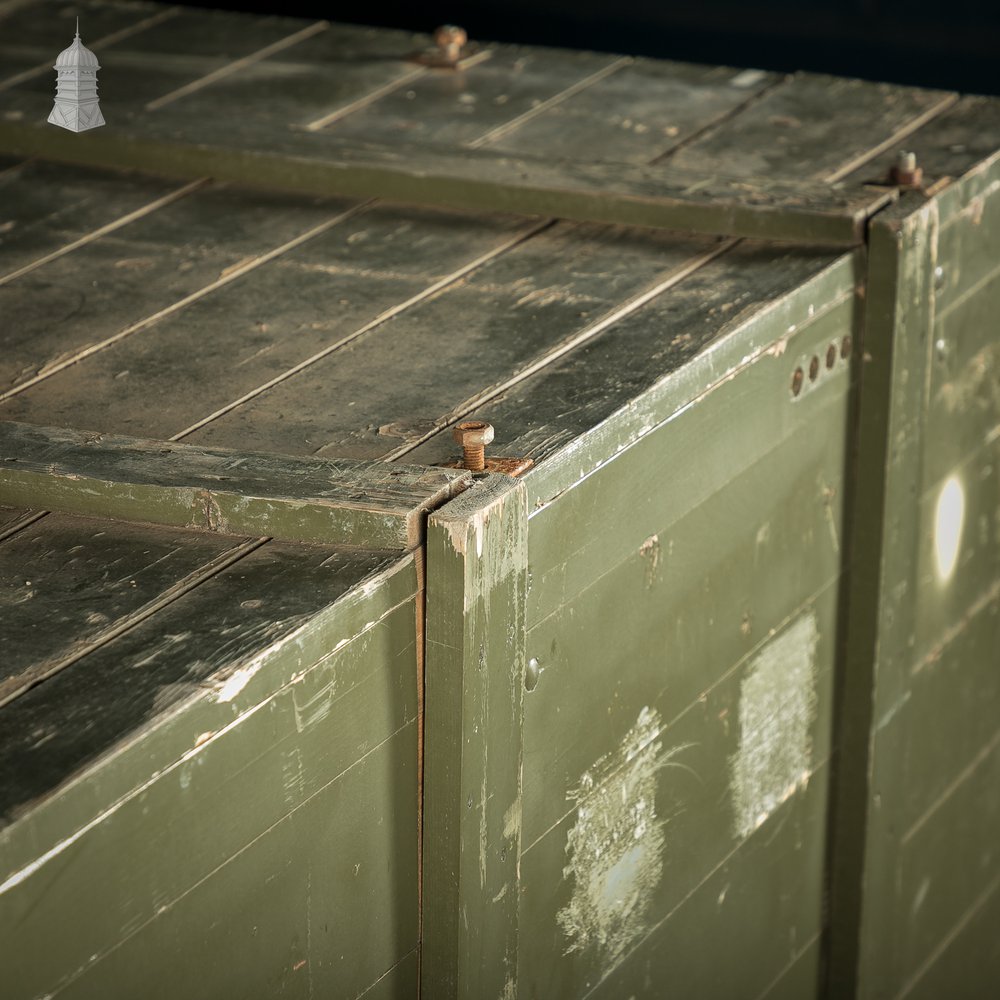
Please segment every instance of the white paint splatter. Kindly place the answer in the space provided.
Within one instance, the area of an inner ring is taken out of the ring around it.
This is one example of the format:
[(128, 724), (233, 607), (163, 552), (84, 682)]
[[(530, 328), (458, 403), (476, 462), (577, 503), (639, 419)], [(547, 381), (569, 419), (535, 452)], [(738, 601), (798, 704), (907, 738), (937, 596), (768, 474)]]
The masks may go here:
[(815, 656), (819, 635), (814, 612), (810, 611), (769, 642), (750, 664), (742, 683), (739, 713), (740, 739), (738, 752), (731, 758), (732, 787), (735, 830), (739, 838), (745, 838), (758, 828), (775, 809), (808, 780), (811, 752), (810, 730), (816, 713)]
[(577, 821), (567, 835), (565, 877), (573, 882), (572, 899), (558, 914), (558, 923), (570, 941), (565, 952), (595, 950), (603, 965), (618, 962), (646, 930), (645, 918), (662, 873), (664, 843), (664, 821), (657, 818), (655, 804), (657, 772), (680, 747), (664, 755), (660, 738), (664, 726), (657, 710), (645, 707), (617, 750), (601, 758), (581, 778), (580, 785), (568, 796), (577, 802)]

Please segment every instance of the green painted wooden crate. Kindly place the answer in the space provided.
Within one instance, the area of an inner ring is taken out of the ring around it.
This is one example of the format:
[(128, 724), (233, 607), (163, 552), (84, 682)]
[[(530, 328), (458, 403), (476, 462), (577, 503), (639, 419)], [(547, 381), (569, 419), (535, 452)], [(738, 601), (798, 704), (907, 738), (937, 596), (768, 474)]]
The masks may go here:
[[(1000, 344), (996, 331), (1000, 102), (887, 85), (490, 44), (469, 47), (456, 70), (427, 65), (429, 38), (347, 26), (94, 0), (0, 5), (0, 339), (0, 637), (0, 995), (6, 997), (263, 996), (531, 998), (984, 996), (997, 976), (998, 672)], [(74, 135), (44, 124), (52, 99), (51, 63), (78, 12), (84, 41), (98, 53), (105, 128)], [(496, 428), (487, 473), (460, 471), (451, 428), (472, 416)], [(889, 173), (900, 146), (918, 152), (919, 184)]]

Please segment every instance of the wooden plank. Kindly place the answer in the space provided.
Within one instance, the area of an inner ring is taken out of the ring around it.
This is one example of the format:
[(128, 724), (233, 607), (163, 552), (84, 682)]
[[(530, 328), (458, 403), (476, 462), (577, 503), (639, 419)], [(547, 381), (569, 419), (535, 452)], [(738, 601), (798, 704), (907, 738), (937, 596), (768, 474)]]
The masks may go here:
[(105, 0), (82, 0), (69, 8), (57, 0), (34, 0), (12, 6), (0, 11), (0, 56), (3, 68), (0, 72), (0, 91), (10, 89), (31, 79), (54, 95), (54, 64), (56, 56), (72, 42), (75, 26), (75, 17), (81, 17), (83, 39), (92, 49), (95, 45), (100, 49), (147, 27), (153, 27), (176, 15), (178, 9), (141, 1), (135, 3), (109, 2)]
[(424, 747), (422, 992), (430, 996), (479, 998), (517, 995), (519, 862), (521, 846), (521, 710), (525, 673), (525, 601), (527, 589), (527, 514), (523, 484), (506, 476), (487, 476), (431, 517), (428, 530)]
[(354, 211), (352, 205), (267, 194), (248, 199), (243, 192), (214, 187), (198, 190), (33, 271), (0, 286), (0, 310), (19, 319), (2, 330), (3, 359), (0, 363), (1, 401), (111, 343), (146, 330), (196, 300), (249, 273), (289, 249), (337, 224)]
[[(484, 394), (475, 407), (476, 414), (496, 427), (493, 454), (531, 457), (537, 466), (527, 477), (532, 504), (571, 487), (581, 471), (630, 444), (667, 413), (683, 405), (742, 361), (749, 349), (758, 350), (766, 343), (766, 330), (802, 329), (813, 322), (829, 323), (831, 336), (844, 336), (835, 324), (850, 328), (851, 303), (844, 300), (854, 285), (850, 258), (835, 258), (830, 252), (744, 241), (686, 276), (684, 280), (617, 321), (585, 343), (513, 385), (507, 385), (492, 399)], [(407, 454), (407, 459), (433, 465), (451, 459), (455, 448), (448, 427)]]
[(644, 164), (656, 159), (721, 119), (738, 112), (746, 104), (780, 80), (777, 74), (649, 59), (631, 59), (617, 71), (522, 121), (515, 120), (478, 144), (516, 156), (554, 156), (567, 161), (599, 161)]
[[(592, 741), (592, 762), (574, 790), (569, 814), (524, 852), (521, 863), (521, 954), (518, 984), (532, 996), (587, 996), (603, 981), (595, 996), (628, 996), (637, 989), (652, 997), (657, 991), (641, 986), (646, 964), (679, 962), (690, 970), (683, 983), (719, 974), (715, 962), (687, 948), (685, 926), (706, 942), (733, 949), (725, 974), (758, 984), (756, 989), (698, 990), (698, 995), (754, 995), (776, 978), (794, 956), (796, 947), (821, 931), (821, 891), (826, 779), (835, 641), (836, 586), (832, 586), (802, 608), (746, 660), (668, 721), (662, 710), (671, 703), (649, 689), (650, 700), (609, 745), (601, 736)], [(694, 928), (683, 915), (685, 906), (737, 856), (782, 836), (791, 802), (813, 817), (795, 838), (804, 854), (796, 859), (783, 847), (762, 885), (754, 865), (731, 865), (729, 875), (707, 898)], [(750, 796), (756, 808), (751, 822), (735, 775), (756, 731), (771, 737), (777, 729), (798, 748), (789, 758), (772, 751)], [(759, 916), (761, 909), (781, 913), (783, 901), (796, 896), (801, 906), (780, 931)], [(759, 707), (760, 679), (773, 674), (779, 689)], [(800, 698), (811, 690), (813, 717), (800, 716)], [(734, 947), (731, 942), (757, 939), (768, 947)], [(762, 731), (752, 725), (758, 707), (766, 721)], [(813, 653), (815, 674), (799, 671)], [(802, 642), (805, 627), (816, 643)], [(784, 884), (799, 890), (783, 892), (775, 886)], [(650, 976), (662, 988), (664, 975)]]
[[(94, 645), (61, 673), (0, 709), (4, 724), (0, 822), (4, 827), (23, 817), (30, 827), (32, 808), (89, 768), (115, 754), (122, 743), (155, 726), (189, 700), (210, 695), (225, 703), (225, 684), (246, 664), (273, 645), (276, 655), (297, 631), (309, 626), (310, 616), (344, 597), (357, 584), (384, 571), (393, 559), (383, 553), (305, 548), (272, 541), (199, 584), (160, 612), (101, 646)], [(340, 659), (336, 684), (331, 685), (330, 663), (298, 684), (294, 692), (301, 723), (316, 718), (368, 676), (356, 671), (374, 669), (367, 660)], [(392, 627), (400, 641), (412, 624), (413, 607)], [(357, 643), (355, 651), (378, 648), (371, 637)], [(397, 682), (407, 690), (415, 681), (408, 675)], [(352, 698), (374, 699), (360, 687)], [(75, 622), (66, 622), (67, 633), (76, 624), (76, 636), (85, 630)], [(413, 697), (401, 697), (412, 716)], [(128, 685), (115, 682), (127, 669)], [(400, 718), (388, 732), (406, 720)]]
[[(155, 116), (129, 130), (96, 138), (89, 132), (73, 136), (75, 142), (27, 122), (0, 121), (0, 147), (10, 152), (87, 165), (113, 164), (186, 178), (206, 176), (300, 192), (358, 198), (376, 198), (484, 211), (496, 211), (715, 234), (848, 246), (860, 243), (865, 219), (893, 198), (891, 192), (864, 189), (836, 190), (825, 184), (769, 178), (750, 181), (669, 166), (641, 167), (613, 164), (557, 164), (502, 157), (486, 150), (466, 150), (459, 154), (420, 146), (362, 147), (319, 132), (271, 136), (230, 135), (218, 125), (193, 123), (182, 138), (152, 134), (157, 128)], [(204, 139), (192, 135), (196, 126), (210, 131)]]
[(69, 252), (68, 248), (108, 226), (116, 226), (124, 220), (182, 189), (176, 182), (148, 176), (111, 170), (71, 167), (38, 161), (30, 161), (7, 173), (0, 174), (0, 283), (6, 284), (16, 274), (55, 254)]
[(395, 458), (451, 422), (501, 385), (600, 329), (600, 325), (639, 306), (643, 298), (673, 284), (720, 249), (716, 241), (661, 233), (642, 233), (566, 223), (553, 226), (488, 261), (434, 297), (395, 317), (392, 323), (375, 330), (192, 434), (188, 440), (212, 445), (239, 441), (262, 449), (296, 453), (307, 452), (368, 459)]
[[(416, 739), (411, 600), (410, 615), (361, 658), (369, 680), (323, 706), (314, 700), (354, 655), (349, 645), (328, 666), (305, 673), (305, 691), (286, 686), (203, 742), (110, 810), (97, 824), (58, 845), (58, 857), (4, 890), (4, 939), (25, 957), (7, 980), (12, 998), (31, 997), (45, 990), (86, 997), (123, 988), (161, 997), (231, 988), (252, 993), (264, 982), (286, 983), (292, 995), (307, 996), (309, 987), (358, 994), (417, 943), (416, 874)], [(58, 886), (38, 895), (38, 883), (48, 881), (53, 864), (59, 869)], [(133, 864), (118, 864), (128, 843)], [(226, 954), (240, 954), (240, 962), (218, 962)], [(178, 949), (193, 959), (178, 964)]]
[[(598, 452), (584, 464), (570, 452), (563, 458), (565, 471), (575, 469), (575, 474), (557, 494), (546, 493), (542, 504), (535, 503), (532, 518), (532, 561), (538, 586), (529, 594), (529, 623), (534, 624), (559, 606), (569, 584), (578, 589), (600, 576), (622, 551), (635, 551), (659, 529), (697, 506), (811, 420), (820, 421), (831, 435), (829, 421), (839, 427), (846, 418), (850, 375), (849, 359), (838, 359), (833, 369), (822, 368), (816, 382), (795, 397), (791, 390), (795, 370), (824, 355), (831, 341), (831, 330), (820, 321), (779, 340), (781, 348), (769, 350), (783, 327), (761, 327), (756, 351), (749, 352), (739, 337), (734, 338), (734, 354), (748, 359), (705, 385), (701, 393), (682, 396), (670, 407), (655, 399), (645, 420), (645, 432), (621, 449)], [(579, 528), (613, 509), (629, 509), (629, 514), (616, 533), (582, 532)], [(734, 412), (742, 415), (740, 420), (730, 419)], [(838, 446), (835, 435), (828, 447)], [(605, 466), (615, 473), (602, 475)]]
[(614, 55), (568, 50), (527, 48), (507, 45), (490, 45), (486, 50), (490, 56), (456, 72), (440, 71), (427, 73), (352, 114), (332, 123), (326, 129), (342, 141), (383, 144), (388, 148), (400, 140), (409, 143), (429, 143), (442, 146), (476, 145), (499, 128), (547, 102), (557, 100), (568, 88), (581, 87), (615, 69), (622, 60)]
[[(300, 1000), (313, 996), (377, 996), (373, 980), (417, 944), (415, 837), (415, 723), (411, 723), (237, 854), (210, 877), (167, 906), (164, 912), (118, 947), (90, 962), (56, 994), (74, 1000), (110, 995), (123, 988), (159, 1000), (185, 995), (207, 997), (233, 990), (248, 997), (266, 987)], [(395, 980), (403, 991), (414, 982), (412, 975)], [(152, 866), (158, 861), (143, 850), (140, 857)], [(393, 994), (394, 999), (416, 997), (413, 991)], [(182, 951), (189, 958), (179, 963), (175, 957)]]
[(51, 514), (0, 543), (0, 579), (3, 587), (4, 653), (0, 684), (0, 706), (149, 617), (153, 612), (184, 594), (247, 551), (246, 539), (185, 533), (170, 529), (131, 526)]
[(832, 181), (889, 145), (894, 147), (902, 137), (952, 104), (957, 96), (951, 93), (816, 74), (797, 73), (734, 117), (684, 147), (668, 158), (671, 166), (714, 174), (722, 163), (728, 176), (827, 179)]
[(5, 458), (0, 470), (0, 499), (9, 504), (29, 502), (54, 509), (227, 532), (333, 544), (351, 544), (375, 549), (412, 548), (421, 543), (425, 513), (455, 494), (469, 481), (469, 474), (459, 470), (377, 465), (347, 460), (304, 459), (256, 453), (206, 449), (167, 442), (125, 438), (0, 421), (0, 442)]
[(1000, 975), (1000, 940), (995, 932), (1000, 916), (1000, 880), (994, 880), (986, 885), (976, 898), (974, 906), (946, 939), (926, 959), (913, 978), (907, 982), (901, 995), (916, 1000), (931, 1000), (946, 994), (960, 1000), (976, 1000), (989, 994)]
[[(828, 768), (824, 765), (811, 776), (809, 786), (779, 810), (784, 823), (767, 834), (763, 829), (744, 843), (653, 931), (630, 958), (584, 995), (589, 998), (608, 1000), (627, 995), (652, 1000), (662, 995), (663, 983), (682, 983), (692, 996), (719, 997), (788, 996), (800, 1000), (818, 996), (819, 946), (821, 919), (822, 830), (825, 812), (823, 796), (828, 786)], [(776, 884), (785, 887), (768, 909), (768, 919), (761, 919), (760, 899), (774, 896)], [(782, 995), (782, 984), (798, 988)]]
[[(125, 434), (180, 439), (257, 397), (270, 398), (276, 387), (289, 380), (280, 397), (284, 407), (290, 393), (298, 402), (285, 411), (290, 426), (297, 407), (365, 422), (372, 418), (361, 391), (372, 379), (349, 386), (336, 375), (341, 351), (359, 337), (391, 337), (403, 313), (460, 282), (472, 271), (526, 239), (539, 224), (508, 216), (452, 213), (378, 205), (347, 219), (237, 280), (216, 289), (135, 335), (123, 338), (42, 380), (3, 407), (11, 417), (37, 423), (69, 424)], [(307, 439), (283, 450), (309, 454), (325, 441)], [(277, 442), (259, 434), (232, 440), (236, 446), (246, 447), (253, 438), (269, 450)], [(312, 380), (299, 374), (319, 364), (324, 372)], [(311, 406), (303, 394), (315, 386), (317, 395)], [(392, 416), (378, 415), (376, 427), (390, 423)]]
[[(529, 844), (561, 819), (570, 806), (567, 796), (595, 756), (594, 742), (612, 747), (645, 706), (657, 707), (669, 729), (673, 717), (734, 669), (784, 623), (806, 596), (822, 592), (840, 576), (844, 446), (834, 438), (835, 412), (827, 409), (679, 519), (669, 509), (641, 545), (608, 558), (602, 575), (592, 581), (584, 574), (550, 578), (532, 555), (533, 592), (555, 583), (561, 606), (528, 631), (527, 656), (536, 660), (542, 672), (533, 691), (525, 697), (523, 838)], [(564, 531), (583, 530), (572, 518)], [(532, 544), (535, 528), (553, 530), (532, 520)], [(670, 477), (687, 478), (675, 465)]]
[[(417, 587), (414, 558), (396, 554), (370, 575), (355, 552), (336, 553), (271, 541), (253, 554), (243, 568), (214, 576), (207, 591), (194, 591), (187, 605), (178, 602), (145, 625), (100, 651), (83, 660), (37, 689), (40, 693), (60, 682), (88, 687), (88, 678), (105, 679), (87, 698), (101, 700), (122, 669), (113, 647), (139, 665), (148, 660), (151, 645), (163, 648), (164, 673), (181, 672), (181, 684), (160, 686), (155, 683), (156, 660), (144, 664), (155, 682), (145, 688), (146, 698), (129, 703), (128, 689), (119, 691), (134, 738), (125, 738), (112, 745), (84, 741), (80, 746), (101, 751), (98, 760), (85, 771), (92, 780), (64, 780), (55, 793), (33, 798), (30, 812), (0, 829), (1, 885), (11, 890), (42, 872), (52, 872), (48, 866), (110, 815), (117, 815), (124, 800), (141, 810), (142, 793), (152, 774), (172, 773), (213, 735), (229, 732), (231, 722), (267, 703), (274, 692), (291, 687), (305, 700), (292, 699), (307, 720), (336, 695), (336, 672), (352, 639), (367, 636), (358, 648), (381, 664), (388, 655), (382, 623), (398, 608), (412, 603)], [(227, 611), (223, 623), (190, 612), (205, 595), (216, 596)], [(288, 586), (289, 594), (272, 602), (276, 611), (293, 606), (292, 614), (270, 618), (269, 587)], [(183, 683), (191, 664), (208, 671), (208, 681)], [(172, 634), (186, 646), (177, 659), (169, 658)], [(78, 732), (92, 723), (92, 715), (77, 715), (71, 721)], [(312, 666), (323, 667), (304, 688), (302, 675)], [(246, 623), (264, 623), (240, 639)], [(19, 710), (27, 711), (33, 697), (30, 691)], [(40, 761), (45, 754), (44, 744), (33, 749)], [(213, 654), (207, 663), (198, 653), (202, 649)], [(10, 713), (23, 700), (19, 698), (4, 709)], [(325, 585), (341, 579), (328, 595)], [(352, 563), (360, 572), (343, 574)], [(413, 677), (405, 662), (399, 669)], [(311, 691), (318, 696), (310, 707)]]

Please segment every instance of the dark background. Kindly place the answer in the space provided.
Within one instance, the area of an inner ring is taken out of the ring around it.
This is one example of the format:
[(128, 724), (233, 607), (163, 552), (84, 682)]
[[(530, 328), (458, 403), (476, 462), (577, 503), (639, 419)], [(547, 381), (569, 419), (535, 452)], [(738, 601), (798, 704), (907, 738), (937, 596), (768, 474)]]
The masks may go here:
[(802, 69), (970, 92), (1000, 94), (1000, 0), (912, 0), (896, 3), (885, 0), (671, 0), (460, 0), (404, 3), (399, 0), (373, 0), (369, 3), (323, 3), (309, 0), (181, 0), (189, 5), (245, 10), (430, 31), (439, 23), (459, 23), (474, 38), (553, 45), (785, 71)]

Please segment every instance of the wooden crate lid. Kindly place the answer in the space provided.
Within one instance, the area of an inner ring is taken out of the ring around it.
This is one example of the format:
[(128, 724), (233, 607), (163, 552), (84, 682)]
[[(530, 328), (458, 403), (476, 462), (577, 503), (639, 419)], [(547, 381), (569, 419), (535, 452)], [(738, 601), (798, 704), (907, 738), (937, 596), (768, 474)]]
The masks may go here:
[(482, 42), (453, 70), (413, 61), (433, 45), (428, 37), (329, 23), (95, 1), (85, 11), (88, 38), (102, 60), (100, 86), (108, 127), (73, 136), (45, 125), (52, 95), (47, 50), (65, 43), (64, 19), (45, 1), (8, 12), (2, 22), (6, 65), (14, 71), (0, 83), (12, 109), (0, 124), (0, 148), (95, 164), (118, 164), (355, 197), (381, 197), (477, 209), (497, 208), (524, 213), (732, 235), (850, 244), (862, 241), (865, 219), (896, 195), (887, 169), (902, 144), (916, 149), (928, 180), (958, 174), (996, 149), (997, 101), (963, 100), (951, 93), (808, 74), (788, 75)]

